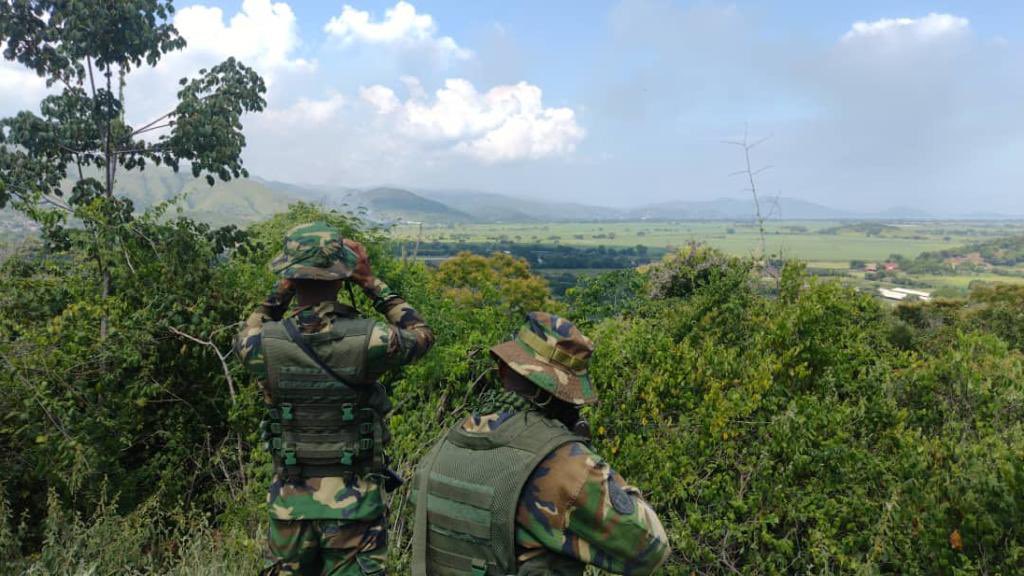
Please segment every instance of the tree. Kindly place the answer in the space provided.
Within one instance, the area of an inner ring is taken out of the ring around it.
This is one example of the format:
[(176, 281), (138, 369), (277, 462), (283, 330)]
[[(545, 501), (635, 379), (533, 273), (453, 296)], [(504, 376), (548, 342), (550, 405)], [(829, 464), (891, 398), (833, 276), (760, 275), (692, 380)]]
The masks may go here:
[(518, 320), (527, 312), (534, 310), (549, 310), (556, 312), (547, 284), (542, 278), (532, 275), (525, 260), (501, 253), (496, 253), (488, 257), (463, 252), (441, 264), (433, 278), (435, 289), (459, 304), (475, 307), (495, 307), (505, 311), (512, 317)]
[[(111, 268), (121, 265), (132, 266), (126, 251), (119, 250), (128, 235), (135, 233), (132, 201), (116, 195), (117, 170), (143, 170), (148, 164), (167, 165), (176, 171), (186, 164), (195, 177), (204, 176), (209, 184), (248, 175), (239, 156), (245, 143), (240, 115), (264, 109), (265, 82), (254, 70), (231, 58), (209, 69), (200, 70), (197, 77), (180, 79), (175, 108), (139, 127), (126, 123), (124, 92), (130, 72), (144, 66), (155, 67), (164, 54), (184, 48), (186, 43), (171, 22), (175, 8), (170, 0), (107, 0), (92, 2), (69, 2), (54, 0), (15, 0), (0, 2), (0, 45), (5, 59), (18, 62), (45, 78), (48, 87), (60, 90), (41, 100), (39, 114), (27, 110), (0, 120), (0, 209), (9, 203), (40, 223), (49, 244), (63, 247), (72, 242), (87, 243), (99, 280), (98, 292), (104, 301), (111, 293)], [(70, 217), (82, 222), (86, 235), (69, 233), (67, 224)], [(107, 315), (100, 322), (101, 339), (107, 336)]]

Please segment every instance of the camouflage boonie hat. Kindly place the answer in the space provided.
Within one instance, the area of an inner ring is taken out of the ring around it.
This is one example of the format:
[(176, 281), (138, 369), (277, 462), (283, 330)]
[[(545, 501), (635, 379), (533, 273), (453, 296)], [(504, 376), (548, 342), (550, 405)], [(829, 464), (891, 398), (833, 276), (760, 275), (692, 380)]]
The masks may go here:
[(573, 323), (554, 315), (542, 312), (531, 312), (513, 340), (496, 345), (490, 351), (493, 357), (505, 363), (513, 370), (558, 399), (576, 405), (590, 404), (597, 401), (597, 395), (588, 373), (589, 361), (594, 348), (592, 341), (581, 333)]
[(333, 281), (349, 278), (357, 262), (357, 256), (343, 244), (343, 239), (336, 229), (323, 222), (314, 222), (296, 226), (286, 233), (283, 251), (272, 260), (270, 267), (275, 274), (283, 278)]

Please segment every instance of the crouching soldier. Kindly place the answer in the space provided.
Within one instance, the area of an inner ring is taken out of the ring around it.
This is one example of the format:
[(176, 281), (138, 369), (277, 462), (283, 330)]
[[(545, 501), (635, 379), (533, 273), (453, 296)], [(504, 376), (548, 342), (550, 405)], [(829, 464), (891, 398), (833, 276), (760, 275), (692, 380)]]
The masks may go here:
[(669, 552), (666, 534), (654, 511), (629, 484), (590, 448), (586, 426), (577, 408), (598, 398), (587, 370), (593, 344), (569, 321), (541, 312), (530, 313), (514, 339), (491, 348), (504, 390), (493, 392), (486, 407), (449, 431), (423, 458), (415, 474), (416, 510), (413, 545), (413, 576), (582, 575), (587, 563), (613, 573), (642, 575), (651, 574), (663, 563)]
[[(263, 386), (268, 413), (261, 426), (274, 462), (274, 474), (268, 497), (270, 521), (268, 574), (341, 575), (383, 574), (387, 543), (384, 493), (389, 477), (383, 450), (390, 437), (383, 417), (392, 408), (385, 388), (376, 381), (386, 370), (412, 362), (426, 353), (433, 343), (433, 333), (413, 308), (373, 275), (365, 248), (356, 242), (342, 238), (335, 229), (321, 222), (297, 226), (287, 233), (283, 252), (274, 259), (270, 267), (281, 278), (268, 300), (250, 315), (234, 344), (246, 368), (257, 376)], [(361, 288), (388, 323), (363, 317), (352, 307), (338, 302), (337, 294), (346, 281)], [(298, 306), (288, 309), (293, 296)]]

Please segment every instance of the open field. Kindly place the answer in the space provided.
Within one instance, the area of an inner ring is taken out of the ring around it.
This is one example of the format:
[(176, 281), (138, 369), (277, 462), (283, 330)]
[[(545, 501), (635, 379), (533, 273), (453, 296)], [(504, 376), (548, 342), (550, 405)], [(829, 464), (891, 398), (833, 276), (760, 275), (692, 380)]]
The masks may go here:
[[(851, 267), (854, 262), (883, 262), (896, 254), (912, 260), (922, 253), (956, 249), (962, 246), (1009, 236), (1024, 236), (1024, 222), (962, 222), (950, 221), (904, 222), (773, 221), (766, 223), (765, 245), (770, 256), (805, 261), (812, 272), (827, 275), (871, 291), (881, 287), (912, 286), (946, 294), (963, 293), (974, 281), (1024, 284), (1024, 269), (1019, 265), (953, 274), (909, 274), (899, 271), (885, 278), (877, 278)], [(545, 269), (541, 262), (549, 257), (545, 250), (560, 246), (566, 248), (622, 250), (644, 246), (652, 259), (693, 242), (704, 243), (736, 256), (749, 256), (760, 252), (760, 235), (756, 226), (748, 222), (601, 222), (514, 224), (478, 224), (435, 226), (397, 226), (392, 233), (397, 238), (412, 243), (418, 238), (423, 243), (441, 243), (452, 253), (464, 245), (469, 249), (513, 250), (526, 248), (527, 257), (538, 271), (560, 286), (567, 284), (567, 274), (596, 274), (594, 260), (576, 269), (559, 268)], [(609, 262), (606, 269), (618, 266)]]
[[(855, 224), (830, 221), (778, 221), (766, 223), (766, 247), (770, 254), (807, 261), (816, 266), (840, 268), (851, 260), (883, 260), (893, 254), (901, 254), (911, 259), (922, 252), (951, 248), (979, 240), (1024, 233), (1024, 222), (918, 222), (902, 224)], [(694, 242), (702, 242), (737, 256), (751, 255), (759, 250), (759, 235), (756, 227), (748, 223), (714, 222), (590, 222), (590, 223), (480, 224), (423, 227), (423, 241), (466, 242), (507, 242), (617, 247), (646, 246), (653, 250), (670, 250)], [(398, 226), (393, 231), (397, 238), (412, 240), (418, 235), (418, 226)]]

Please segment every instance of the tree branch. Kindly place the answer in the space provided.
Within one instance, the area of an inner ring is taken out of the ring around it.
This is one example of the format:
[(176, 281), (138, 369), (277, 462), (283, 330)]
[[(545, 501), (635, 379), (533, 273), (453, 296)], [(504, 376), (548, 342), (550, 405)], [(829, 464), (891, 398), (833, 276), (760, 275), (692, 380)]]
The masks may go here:
[(207, 340), (203, 340), (182, 331), (170, 325), (168, 329), (171, 333), (213, 350), (221, 364), (224, 376), (225, 376), (232, 402), (232, 404), (237, 404), (237, 397), (233, 379), (230, 373), (230, 369), (226, 361), (231, 352), (222, 353), (214, 342)]
[(166, 118), (171, 116), (176, 112), (172, 111), (164, 114), (134, 131), (133, 130), (132, 136), (134, 136), (154, 128), (152, 128), (153, 126)]
[(93, 68), (91, 58), (87, 56), (88, 72), (89, 79), (91, 88), (92, 97), (94, 100), (96, 95), (95, 80), (94, 82)]

